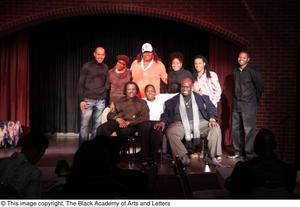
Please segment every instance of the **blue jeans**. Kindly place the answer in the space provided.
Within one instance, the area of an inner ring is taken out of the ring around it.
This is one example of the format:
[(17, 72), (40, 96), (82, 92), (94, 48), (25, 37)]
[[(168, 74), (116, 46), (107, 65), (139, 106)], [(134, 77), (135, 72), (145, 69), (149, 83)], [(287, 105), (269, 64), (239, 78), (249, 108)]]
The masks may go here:
[(79, 140), (80, 144), (81, 144), (85, 141), (89, 140), (89, 123), (92, 116), (92, 126), (91, 135), (90, 139), (91, 139), (95, 138), (97, 129), (100, 126), (101, 122), (101, 115), (105, 107), (105, 100), (100, 100), (84, 98), (85, 103), (86, 101), (87, 107), (81, 114), (81, 124)]

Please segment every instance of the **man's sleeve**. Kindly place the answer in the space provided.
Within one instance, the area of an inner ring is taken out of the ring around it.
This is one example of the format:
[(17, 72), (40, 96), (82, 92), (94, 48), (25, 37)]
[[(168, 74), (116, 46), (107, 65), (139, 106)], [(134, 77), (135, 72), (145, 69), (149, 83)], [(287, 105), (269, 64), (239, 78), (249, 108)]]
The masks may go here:
[(256, 93), (257, 103), (258, 103), (262, 95), (263, 91), (263, 83), (261, 75), (258, 71), (253, 71), (252, 74), (252, 79), (256, 89)]

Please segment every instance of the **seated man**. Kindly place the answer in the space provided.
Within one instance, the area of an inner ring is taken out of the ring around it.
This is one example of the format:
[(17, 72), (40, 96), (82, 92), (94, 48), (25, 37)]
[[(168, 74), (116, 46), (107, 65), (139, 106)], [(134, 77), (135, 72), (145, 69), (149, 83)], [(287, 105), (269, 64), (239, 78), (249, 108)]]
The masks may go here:
[(148, 142), (150, 131), (150, 123), (146, 122), (149, 120), (149, 109), (145, 100), (140, 99), (136, 97), (136, 96), (139, 91), (139, 89), (136, 83), (130, 81), (125, 84), (124, 88), (124, 92), (125, 96), (115, 101), (114, 106), (114, 111), (110, 112), (107, 116), (108, 121), (98, 127), (97, 132), (97, 136), (109, 136), (116, 131), (121, 143), (121, 147), (126, 146), (128, 138), (132, 136), (137, 130), (141, 144), (141, 152), (142, 158), (147, 158), (148, 154), (145, 153), (146, 146)]
[[(202, 96), (193, 92), (192, 91), (193, 82), (191, 78), (184, 78), (181, 82), (181, 90), (179, 94), (165, 102), (165, 109), (158, 123), (154, 125), (154, 129), (163, 129), (167, 125), (166, 136), (169, 141), (174, 158), (178, 155), (181, 159), (184, 165), (186, 165), (190, 163), (187, 150), (181, 140), (185, 137), (188, 142), (193, 138), (197, 140), (202, 136), (207, 136), (209, 152), (215, 163), (221, 161), (221, 156), (222, 152), (221, 145), (221, 129), (216, 121), (217, 117), (217, 112), (215, 107), (206, 95)], [(190, 135), (193, 134), (193, 137)]]

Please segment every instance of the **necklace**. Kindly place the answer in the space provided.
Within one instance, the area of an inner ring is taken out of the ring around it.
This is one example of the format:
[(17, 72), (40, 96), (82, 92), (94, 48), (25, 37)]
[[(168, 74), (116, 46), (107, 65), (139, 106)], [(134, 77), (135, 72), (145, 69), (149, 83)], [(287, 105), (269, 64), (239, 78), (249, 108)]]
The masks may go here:
[(151, 67), (153, 63), (153, 58), (145, 69), (144, 64), (143, 58), (141, 61), (141, 67), (144, 72), (145, 72)]
[(187, 101), (185, 101), (185, 105), (187, 109), (188, 108), (190, 107), (191, 99), (191, 98)]

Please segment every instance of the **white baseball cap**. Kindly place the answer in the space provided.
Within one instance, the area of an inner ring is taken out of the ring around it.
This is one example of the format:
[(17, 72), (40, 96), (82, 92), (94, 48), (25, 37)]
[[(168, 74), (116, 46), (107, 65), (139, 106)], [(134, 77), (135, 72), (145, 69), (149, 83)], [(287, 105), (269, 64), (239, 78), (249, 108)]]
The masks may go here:
[(142, 46), (142, 53), (147, 52), (153, 52), (153, 48), (151, 44), (149, 43), (144, 43)]

